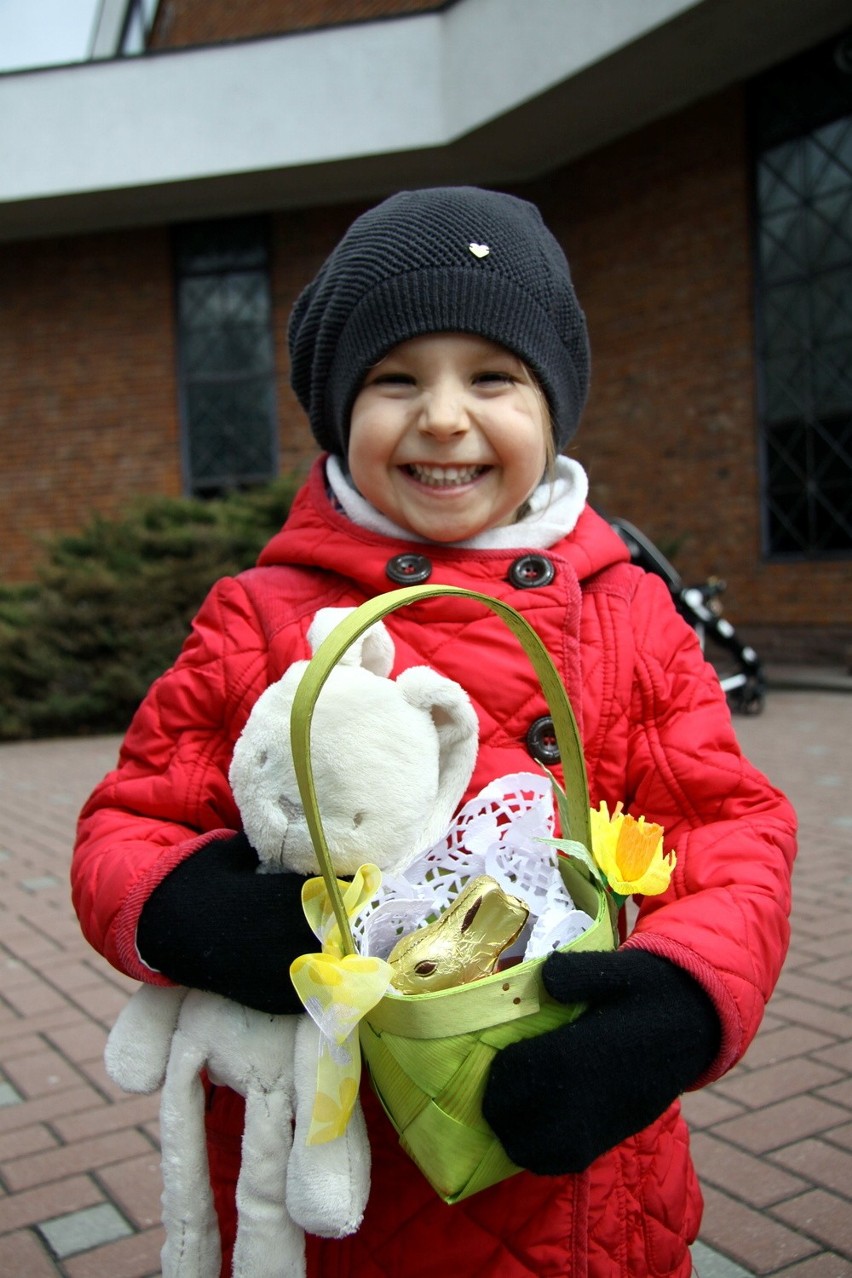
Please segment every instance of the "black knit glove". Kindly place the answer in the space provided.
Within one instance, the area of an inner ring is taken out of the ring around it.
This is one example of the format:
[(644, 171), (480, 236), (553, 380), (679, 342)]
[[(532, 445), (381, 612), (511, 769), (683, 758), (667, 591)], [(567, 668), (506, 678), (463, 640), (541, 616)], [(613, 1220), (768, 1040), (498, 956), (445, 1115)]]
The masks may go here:
[(230, 838), (211, 841), (181, 863), (158, 885), (142, 909), (137, 930), (137, 946), (144, 962), (178, 984), (214, 992), (258, 1010), (271, 1013), (292, 1013), (304, 1010), (288, 977), (291, 960), (320, 947), (304, 916), (301, 903), (302, 876), (288, 873), (257, 874), (258, 856), (243, 833)]
[(495, 1056), (488, 1078), (482, 1108), (485, 1117), (514, 1163), (536, 1173), (554, 1175), (584, 1171), (595, 1158), (649, 1125), (704, 1072), (718, 1052), (721, 1031), (718, 1017), (708, 995), (684, 969), (643, 950), (625, 950), (612, 953), (553, 953), (542, 966), (545, 989), (561, 1003), (587, 1002), (587, 1010), (573, 1023), (506, 1047)]

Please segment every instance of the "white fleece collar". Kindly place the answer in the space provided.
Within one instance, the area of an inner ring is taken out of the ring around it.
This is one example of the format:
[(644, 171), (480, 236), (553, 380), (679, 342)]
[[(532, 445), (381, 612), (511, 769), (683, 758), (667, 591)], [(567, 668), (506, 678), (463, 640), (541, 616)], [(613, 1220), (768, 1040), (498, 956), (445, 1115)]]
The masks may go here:
[[(556, 475), (553, 481), (543, 480), (531, 496), (527, 513), (516, 523), (486, 530), (471, 539), (455, 543), (459, 548), (481, 550), (550, 547), (573, 530), (587, 500), (588, 480), (583, 467), (575, 460), (559, 455), (556, 460)], [(327, 482), (344, 513), (356, 524), (380, 535), (399, 540), (422, 542), (428, 540), (400, 528), (363, 498), (354, 486), (340, 458), (330, 455), (326, 463)]]

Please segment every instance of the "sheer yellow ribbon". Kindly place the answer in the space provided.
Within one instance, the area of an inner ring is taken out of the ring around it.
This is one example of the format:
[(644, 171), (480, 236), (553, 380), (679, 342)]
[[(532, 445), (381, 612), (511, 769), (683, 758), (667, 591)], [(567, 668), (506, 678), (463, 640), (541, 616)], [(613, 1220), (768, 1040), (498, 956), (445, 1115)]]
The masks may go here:
[[(344, 954), (339, 929), (323, 878), (312, 878), (303, 885), (302, 906), (308, 922), (322, 944), (322, 952), (299, 956), (291, 965), (290, 974), (296, 992), (320, 1031), (316, 1094), (307, 1144), (319, 1144), (336, 1139), (345, 1131), (357, 1098), (361, 1071), (361, 1055), (357, 1029), (359, 1021), (379, 1002), (390, 984), (391, 967), (383, 959)], [(381, 871), (373, 864), (361, 866), (351, 882), (339, 881), (347, 917), (354, 918), (375, 894), (381, 882)]]

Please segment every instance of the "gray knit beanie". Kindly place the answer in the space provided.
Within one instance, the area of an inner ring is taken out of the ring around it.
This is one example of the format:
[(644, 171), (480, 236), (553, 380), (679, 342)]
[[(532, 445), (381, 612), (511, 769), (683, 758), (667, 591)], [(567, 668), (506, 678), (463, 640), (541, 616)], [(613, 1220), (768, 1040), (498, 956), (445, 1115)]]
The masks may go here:
[(585, 318), (577, 300), (565, 255), (534, 205), (504, 193), (465, 187), (399, 192), (356, 219), (294, 306), (289, 327), (291, 385), (309, 417), (314, 436), (323, 449), (346, 456), (351, 409), (367, 370), (399, 343), (427, 333), (457, 331), (480, 335), (515, 352), (534, 371), (549, 402), (557, 450), (565, 445), (575, 431), (589, 390), (589, 351)]

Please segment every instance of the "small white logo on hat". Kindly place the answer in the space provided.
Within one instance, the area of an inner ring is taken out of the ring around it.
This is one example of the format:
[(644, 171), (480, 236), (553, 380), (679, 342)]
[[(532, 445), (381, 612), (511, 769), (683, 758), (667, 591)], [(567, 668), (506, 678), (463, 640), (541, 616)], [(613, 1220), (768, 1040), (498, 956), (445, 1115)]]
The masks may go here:
[(490, 252), (490, 248), (487, 244), (483, 244), (475, 242), (471, 242), (468, 246), (469, 249), (474, 256), (480, 259), (486, 257)]

